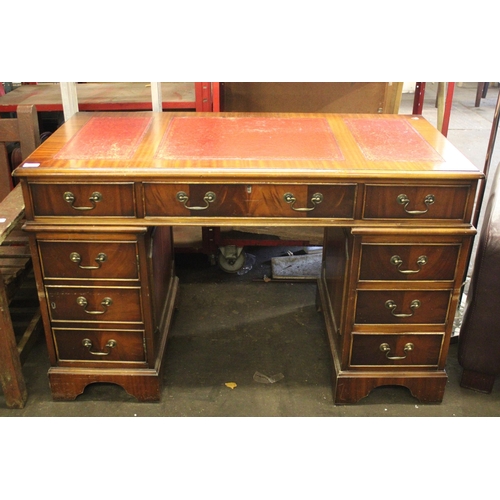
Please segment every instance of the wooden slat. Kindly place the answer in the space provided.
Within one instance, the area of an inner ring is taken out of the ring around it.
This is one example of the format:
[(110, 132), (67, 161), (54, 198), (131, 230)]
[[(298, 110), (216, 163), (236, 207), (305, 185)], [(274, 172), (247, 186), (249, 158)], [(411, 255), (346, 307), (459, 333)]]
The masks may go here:
[(22, 266), (20, 267), (0, 268), (1, 275), (6, 287), (7, 293), (8, 298), (9, 296), (9, 301), (11, 300), (18, 288), (27, 275), (31, 270), (31, 261), (29, 261), (29, 265)]
[(40, 309), (38, 308), (31, 320), (23, 335), (19, 341), (17, 347), (21, 363), (23, 365), (30, 350), (38, 338), (39, 334), (41, 330), (41, 316)]
[(30, 251), (28, 246), (24, 245), (8, 245), (4, 241), (4, 245), (0, 246), (0, 259), (7, 258), (15, 258), (30, 257)]
[(4, 258), (0, 259), (0, 269), (11, 268), (17, 269), (24, 268), (25, 268), (27, 264), (29, 261), (29, 257), (25, 257), (27, 258)]
[(25, 245), (29, 242), (28, 237), (26, 233), (21, 229), (16, 227), (17, 228), (13, 229), (6, 239), (4, 240), (4, 244), (11, 245)]

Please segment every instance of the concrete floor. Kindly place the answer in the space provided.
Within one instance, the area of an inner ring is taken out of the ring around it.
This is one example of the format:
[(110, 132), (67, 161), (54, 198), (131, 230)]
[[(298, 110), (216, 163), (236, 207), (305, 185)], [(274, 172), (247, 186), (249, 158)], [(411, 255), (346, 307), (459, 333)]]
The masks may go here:
[[(379, 387), (356, 405), (338, 406), (333, 405), (330, 380), (331, 362), (321, 315), (315, 311), (315, 283), (267, 283), (262, 280), (264, 275), (270, 276), (270, 258), (282, 254), (288, 249), (256, 247), (245, 249), (257, 259), (251, 271), (244, 275), (228, 274), (209, 264), (203, 255), (179, 255), (178, 269), (181, 285), (179, 306), (170, 335), (165, 363), (164, 384), (161, 402), (148, 404), (138, 402), (119, 387), (109, 384), (90, 385), (74, 402), (52, 402), (46, 373), (49, 367), (45, 345), (42, 338), (29, 355), (24, 367), (29, 397), (25, 408), (21, 410), (6, 409), (4, 397), (0, 393), (0, 417), (84, 417), (183, 416), (322, 417), (484, 417), (500, 415), (500, 383), (496, 383), (493, 392), (487, 395), (463, 389), (459, 385), (461, 369), (457, 361), (457, 343), (452, 343), (447, 365), (448, 383), (442, 404), (422, 405), (403, 387)], [(475, 83), (456, 88), (448, 138), (479, 168), (483, 167), (498, 90), (492, 87), (478, 109), (474, 107)], [(436, 123), (435, 85), (428, 83), (423, 116)], [(404, 94), (400, 113), (412, 113), (413, 94)], [(273, 383), (263, 383), (256, 372), (269, 377), (279, 374), (283, 378)], [(498, 165), (500, 154), (497, 146), (491, 166)], [(232, 382), (237, 385), (233, 389), (224, 384)]]

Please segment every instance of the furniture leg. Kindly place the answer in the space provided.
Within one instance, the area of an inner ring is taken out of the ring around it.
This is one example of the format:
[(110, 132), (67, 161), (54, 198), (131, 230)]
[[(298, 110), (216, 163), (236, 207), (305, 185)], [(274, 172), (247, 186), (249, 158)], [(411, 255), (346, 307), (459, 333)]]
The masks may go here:
[(475, 107), (480, 107), (481, 99), (482, 98), (486, 98), (488, 89), (489, 87), (489, 82), (481, 82), (477, 84), (477, 89), (475, 103)]
[(416, 84), (413, 109), (413, 114), (418, 115), (422, 115), (423, 103), (424, 102), (425, 90), (426, 83), (424, 82), (417, 82)]
[(23, 408), (27, 400), (27, 391), (23, 375), (12, 323), (9, 311), (9, 307), (4, 285), (3, 280), (0, 278), (0, 379), (4, 394), (7, 406), (10, 408)]
[(461, 387), (489, 394), (492, 391), (495, 380), (495, 375), (486, 374), (477, 372), (469, 369), (464, 369), (460, 383)]

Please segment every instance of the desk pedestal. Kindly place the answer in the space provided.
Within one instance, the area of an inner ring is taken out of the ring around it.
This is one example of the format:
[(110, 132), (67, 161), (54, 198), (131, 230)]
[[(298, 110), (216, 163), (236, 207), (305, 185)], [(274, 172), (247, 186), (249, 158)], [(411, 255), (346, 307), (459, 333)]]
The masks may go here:
[(335, 404), (356, 403), (376, 387), (396, 385), (406, 387), (421, 403), (437, 403), (442, 401), (447, 380), (445, 365), (457, 305), (460, 295), (463, 272), (474, 231), (454, 230), (431, 235), (431, 231), (423, 229), (406, 230), (404, 235), (391, 230), (362, 228), (347, 230), (339, 228), (326, 228), (322, 275), (318, 282), (317, 307), (323, 312), (333, 361), (333, 395)]
[(40, 292), (47, 344), (52, 366), (48, 374), (54, 400), (72, 400), (82, 393), (87, 385), (100, 382), (113, 383), (121, 386), (140, 401), (159, 401), (161, 393), (161, 378), (168, 333), (175, 309), (178, 290), (178, 279), (175, 275), (171, 226), (150, 228), (105, 227), (100, 230), (67, 227), (60, 231), (49, 228), (37, 228), (36, 236), (31, 234), (35, 264), (34, 268)]

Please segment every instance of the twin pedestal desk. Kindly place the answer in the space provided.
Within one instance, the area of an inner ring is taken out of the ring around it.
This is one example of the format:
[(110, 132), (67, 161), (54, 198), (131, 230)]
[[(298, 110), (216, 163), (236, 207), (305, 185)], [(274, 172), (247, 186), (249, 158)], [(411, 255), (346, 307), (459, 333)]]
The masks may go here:
[(116, 383), (142, 402), (160, 400), (162, 367), (178, 286), (174, 265), (172, 226), (297, 226), (324, 226), (322, 275), (318, 281), (318, 304), (324, 317), (333, 361), (333, 391), (335, 404), (355, 403), (379, 385), (403, 385), (422, 402), (441, 402), (446, 384), (445, 364), (455, 315), (475, 230), (471, 225), (477, 185), (483, 175), (422, 117), (394, 115), (262, 114), (117, 112), (113, 113), (77, 113), (36, 150), (14, 173), (22, 185), (34, 266), (51, 366), (48, 375), (54, 400), (74, 399), (92, 382)]

